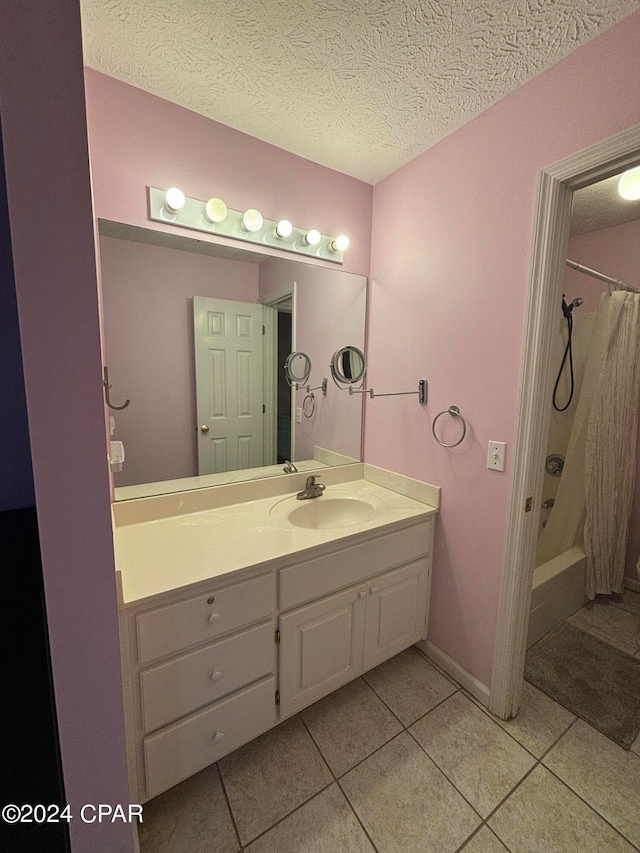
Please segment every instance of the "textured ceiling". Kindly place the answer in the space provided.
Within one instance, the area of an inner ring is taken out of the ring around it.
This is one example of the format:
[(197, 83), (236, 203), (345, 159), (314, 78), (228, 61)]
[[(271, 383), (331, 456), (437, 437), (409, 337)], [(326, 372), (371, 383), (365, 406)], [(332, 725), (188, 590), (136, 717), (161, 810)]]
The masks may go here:
[(640, 219), (640, 201), (629, 201), (622, 199), (618, 193), (617, 188), (620, 176), (616, 175), (609, 178), (574, 192), (572, 200), (571, 223), (571, 236), (577, 236), (632, 221)]
[(640, 0), (260, 0), (81, 0), (86, 63), (91, 67), (261, 139), (365, 181), (375, 183), (490, 106), (505, 95), (640, 7)]

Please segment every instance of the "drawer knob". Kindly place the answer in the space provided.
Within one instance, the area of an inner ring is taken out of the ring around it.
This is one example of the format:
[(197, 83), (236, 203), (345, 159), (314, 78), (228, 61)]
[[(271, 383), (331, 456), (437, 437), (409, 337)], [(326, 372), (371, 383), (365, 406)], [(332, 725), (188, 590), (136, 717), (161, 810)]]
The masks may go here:
[(211, 679), (213, 682), (218, 681), (221, 677), (222, 679), (222, 672), (220, 671), (216, 671), (214, 670), (211, 675)]
[(371, 594), (376, 594), (378, 591), (378, 587), (376, 586), (372, 586), (370, 589)]
[(213, 739), (212, 737), (214, 743), (219, 743), (224, 737), (224, 733), (220, 731), (216, 731), (213, 736)]
[(220, 621), (220, 616), (218, 613), (214, 613), (209, 616), (209, 623), (214, 624)]
[(364, 599), (366, 595), (366, 592), (363, 590), (358, 593), (358, 598), (360, 599)]

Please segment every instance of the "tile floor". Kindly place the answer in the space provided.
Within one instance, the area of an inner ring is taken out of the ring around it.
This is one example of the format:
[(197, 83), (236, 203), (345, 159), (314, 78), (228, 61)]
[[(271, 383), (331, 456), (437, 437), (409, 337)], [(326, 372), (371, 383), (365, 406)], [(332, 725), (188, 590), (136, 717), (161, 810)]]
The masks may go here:
[(640, 850), (640, 737), (628, 752), (526, 683), (522, 710), (514, 721), (498, 721), (415, 649), (409, 649), (147, 804), (140, 833), (142, 853), (375, 853), (602, 853)]

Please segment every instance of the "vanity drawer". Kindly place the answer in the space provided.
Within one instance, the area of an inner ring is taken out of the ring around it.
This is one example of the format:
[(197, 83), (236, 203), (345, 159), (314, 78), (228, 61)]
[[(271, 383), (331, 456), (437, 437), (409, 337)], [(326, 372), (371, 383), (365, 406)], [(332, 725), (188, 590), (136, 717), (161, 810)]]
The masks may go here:
[(170, 655), (272, 616), (275, 608), (275, 576), (271, 573), (220, 588), (214, 587), (210, 591), (192, 599), (139, 614), (136, 619), (137, 627), (139, 662), (143, 664)]
[(275, 679), (270, 677), (153, 735), (146, 737), (144, 741), (145, 770), (148, 796), (152, 798), (207, 766), (272, 726), (276, 723)]
[(408, 528), (381, 536), (373, 540), (341, 550), (335, 553), (280, 570), (280, 604), (283, 611), (301, 604), (334, 592), (339, 589), (358, 583), (377, 574), (413, 561), (430, 553), (432, 519), (428, 519)]
[(141, 676), (142, 712), (145, 733), (153, 731), (233, 692), (273, 672), (275, 661), (275, 627), (273, 621), (242, 632), (144, 671)]

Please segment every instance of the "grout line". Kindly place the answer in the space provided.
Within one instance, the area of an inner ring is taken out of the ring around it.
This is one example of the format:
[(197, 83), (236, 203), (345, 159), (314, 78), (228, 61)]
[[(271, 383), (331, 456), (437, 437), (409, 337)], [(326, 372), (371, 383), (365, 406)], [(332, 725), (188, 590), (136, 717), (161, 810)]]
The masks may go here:
[(277, 820), (266, 829), (246, 843), (246, 847), (248, 847), (256, 841), (269, 833), (273, 829), (285, 821), (306, 805), (312, 800), (327, 790), (333, 785), (336, 784), (336, 780), (334, 779), (325, 785), (320, 789), (286, 814)]
[(321, 757), (325, 765), (331, 774), (334, 782), (338, 778), (325, 757), (320, 747), (316, 741), (312, 733), (301, 714), (299, 712), (298, 716), (303, 726), (317, 750)]
[(639, 849), (637, 845), (626, 836), (607, 818), (599, 812), (595, 806), (590, 803), (567, 782), (555, 773), (552, 769), (545, 765), (541, 765), (573, 794), (579, 799), (595, 814), (608, 825), (635, 850)]
[(373, 848), (375, 853), (379, 853), (378, 848), (372, 838), (349, 798), (338, 780), (337, 784), (344, 798), (355, 817)]
[(431, 763), (432, 763), (439, 773), (441, 773), (460, 797), (461, 796), (483, 823), (485, 820), (477, 809), (469, 800), (465, 794), (461, 791), (459, 789), (448, 775), (438, 764), (435, 760), (419, 742), (415, 736), (411, 731), (407, 730), (407, 734), (411, 737)]
[(222, 790), (236, 835), (237, 841), (241, 850), (243, 846), (240, 837), (238, 827), (236, 821), (226, 788), (220, 767), (219, 762), (215, 762), (215, 765)]

